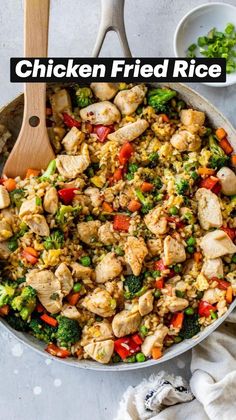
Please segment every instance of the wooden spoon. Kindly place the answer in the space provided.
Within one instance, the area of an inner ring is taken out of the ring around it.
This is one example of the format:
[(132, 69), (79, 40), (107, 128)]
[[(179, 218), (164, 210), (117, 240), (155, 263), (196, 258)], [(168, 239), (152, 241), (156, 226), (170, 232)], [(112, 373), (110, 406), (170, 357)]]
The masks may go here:
[[(49, 140), (46, 125), (46, 83), (25, 83), (24, 90), (24, 112), (22, 126), (17, 140), (4, 166), (3, 173), (9, 177), (14, 177), (19, 176), (24, 177), (28, 168), (37, 169), (45, 169), (49, 163), (55, 156)], [(25, 0), (24, 7), (25, 14), (24, 19), (24, 41), (25, 57), (47, 57), (48, 33), (49, 9), (49, 0)]]

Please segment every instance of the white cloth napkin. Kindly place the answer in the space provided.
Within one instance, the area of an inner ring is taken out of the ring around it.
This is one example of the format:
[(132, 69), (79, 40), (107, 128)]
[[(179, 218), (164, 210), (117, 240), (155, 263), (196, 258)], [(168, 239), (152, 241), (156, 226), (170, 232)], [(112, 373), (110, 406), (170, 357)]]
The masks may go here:
[(137, 387), (129, 387), (122, 398), (117, 416), (115, 420), (144, 420), (148, 419), (155, 420), (181, 420), (185, 419), (192, 420), (236, 420), (236, 312), (230, 315), (225, 323), (205, 340), (192, 350), (191, 372), (190, 389), (183, 378), (169, 375), (162, 371), (146, 380), (142, 381)]

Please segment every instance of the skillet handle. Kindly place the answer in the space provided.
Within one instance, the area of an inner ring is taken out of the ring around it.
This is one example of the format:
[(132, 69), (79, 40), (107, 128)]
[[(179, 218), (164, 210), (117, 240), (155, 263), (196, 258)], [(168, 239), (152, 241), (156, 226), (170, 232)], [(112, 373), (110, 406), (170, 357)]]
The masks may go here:
[(127, 38), (125, 29), (124, 20), (124, 4), (125, 0), (101, 0), (101, 20), (99, 29), (97, 37), (94, 48), (92, 54), (93, 57), (98, 57), (105, 39), (107, 32), (111, 31), (115, 31), (118, 35), (123, 52), (125, 57), (132, 57)]

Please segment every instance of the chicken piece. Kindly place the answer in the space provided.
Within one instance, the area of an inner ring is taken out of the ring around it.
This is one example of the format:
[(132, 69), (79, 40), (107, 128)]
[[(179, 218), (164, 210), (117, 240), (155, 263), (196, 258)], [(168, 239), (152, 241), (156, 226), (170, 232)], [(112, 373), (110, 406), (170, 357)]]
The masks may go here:
[(170, 312), (173, 313), (184, 310), (187, 306), (188, 308), (189, 303), (187, 299), (175, 297), (176, 296), (167, 296), (168, 299), (167, 300), (166, 304)]
[(116, 307), (116, 303), (115, 299), (111, 296), (107, 290), (98, 287), (98, 288), (94, 289), (92, 293), (87, 295), (84, 299), (82, 303), (82, 306), (91, 312), (94, 313), (99, 316), (104, 317), (110, 317), (114, 315)]
[(108, 221), (104, 224), (103, 224), (99, 227), (98, 234), (99, 241), (108, 246), (113, 244), (116, 243), (117, 240), (116, 239), (114, 230), (113, 225), (111, 222)]
[(232, 254), (236, 252), (236, 247), (232, 241), (226, 233), (222, 230), (216, 230), (206, 234), (202, 239), (200, 245), (203, 251), (205, 257), (211, 259), (217, 258), (228, 254)]
[(37, 214), (33, 214), (35, 215), (28, 215), (23, 218), (24, 221), (29, 227), (32, 232), (40, 236), (49, 236), (50, 232), (50, 230), (46, 220), (44, 216)]
[(162, 209), (160, 206), (158, 206), (149, 211), (149, 213), (144, 217), (144, 221), (147, 227), (154, 235), (158, 236), (166, 233), (167, 231), (168, 226), (166, 217), (161, 217)]
[(201, 138), (196, 134), (194, 134), (186, 130), (182, 130), (177, 132), (171, 137), (170, 142), (173, 147), (181, 152), (188, 151), (196, 151), (200, 148), (201, 144)]
[(147, 246), (148, 250), (151, 255), (151, 256), (155, 256), (160, 255), (160, 254), (162, 251), (162, 240), (159, 238), (155, 239), (151, 239), (147, 240)]
[(141, 296), (140, 295), (138, 303), (139, 307), (139, 311), (141, 316), (144, 316), (150, 313), (153, 309), (153, 303), (154, 299), (153, 290), (149, 290)]
[(8, 192), (4, 186), (2, 185), (0, 185), (0, 209), (2, 209), (7, 208), (10, 204), (10, 197)]
[(94, 103), (80, 110), (80, 115), (83, 121), (87, 121), (91, 123), (91, 124), (100, 125), (111, 125), (120, 121), (120, 113), (116, 106), (112, 103), (108, 101), (102, 101), (104, 102), (100, 102)]
[(92, 206), (95, 208), (100, 207), (103, 201), (103, 197), (101, 196), (100, 191), (98, 188), (92, 187), (90, 187), (85, 190), (84, 189), (84, 194), (88, 196), (90, 198)]
[(184, 245), (169, 235), (164, 239), (164, 264), (166, 265), (170, 265), (182, 262), (186, 260), (186, 255)]
[(21, 206), (19, 212), (19, 217), (23, 218), (24, 216), (29, 215), (38, 214), (43, 213), (43, 209), (42, 206), (38, 200), (38, 197), (35, 196), (31, 198), (24, 201)]
[(97, 220), (95, 221), (82, 222), (77, 225), (78, 235), (80, 240), (88, 245), (93, 246), (98, 240), (98, 230), (101, 225), (101, 222)]
[(80, 144), (84, 141), (85, 137), (84, 133), (81, 132), (78, 128), (74, 126), (70, 130), (63, 139), (62, 142), (67, 153), (68, 154), (73, 154), (77, 153), (78, 149)]
[(118, 142), (121, 144), (132, 141), (138, 138), (147, 129), (149, 125), (147, 121), (143, 119), (141, 119), (131, 123), (127, 124), (121, 128), (112, 133), (111, 133), (107, 136), (109, 140), (113, 140)]
[(194, 110), (192, 109), (182, 109), (180, 113), (180, 119), (183, 125), (188, 126), (194, 125), (196, 124), (199, 126), (203, 126), (205, 121), (205, 115), (203, 112)]
[(98, 83), (91, 83), (90, 86), (93, 92), (97, 98), (101, 101), (106, 101), (112, 99), (118, 91), (119, 89), (117, 84), (113, 83), (110, 83), (100, 82)]
[(53, 115), (53, 119), (56, 123), (61, 123), (62, 117), (62, 113), (65, 112), (69, 112), (69, 114), (72, 110), (71, 99), (69, 94), (66, 89), (61, 89), (51, 96), (50, 100), (52, 108)]
[(116, 256), (114, 252), (109, 252), (101, 261), (95, 268), (96, 280), (97, 283), (104, 283), (109, 280), (111, 280), (117, 277), (121, 274), (122, 270), (122, 265), (120, 261)]
[(92, 342), (98, 342), (110, 339), (114, 338), (113, 337), (113, 333), (111, 323), (106, 320), (101, 321), (103, 322), (95, 322), (92, 326), (88, 326), (88, 325), (83, 328), (83, 333), (81, 341), (81, 345), (84, 346)]
[(53, 215), (57, 212), (58, 208), (58, 203), (59, 203), (57, 190), (56, 189), (55, 187), (50, 187), (46, 192), (44, 197), (43, 204), (44, 210), (49, 213)]
[(148, 250), (146, 246), (145, 242), (142, 237), (138, 238), (133, 236), (129, 236), (126, 241), (126, 242), (124, 246), (125, 255), (124, 257), (127, 264), (129, 264), (134, 275), (137, 276), (139, 275), (142, 269), (142, 265), (145, 258), (148, 253)]
[(229, 168), (227, 167), (223, 167), (217, 172), (216, 177), (220, 179), (221, 189), (222, 193), (228, 196), (235, 195), (236, 193), (236, 176), (234, 172)]
[(13, 236), (13, 233), (10, 224), (4, 219), (3, 218), (0, 222), (0, 242), (3, 242)]
[(56, 159), (56, 162), (57, 168), (60, 174), (66, 178), (75, 178), (86, 170), (90, 163), (90, 159), (88, 145), (84, 143), (81, 148), (81, 153), (82, 154), (73, 156), (71, 155), (58, 155)]
[(9, 255), (10, 257), (11, 252), (8, 247), (8, 242), (6, 241), (2, 241), (4, 242), (0, 242), (0, 260), (4, 259), (2, 260), (8, 259)]
[(61, 284), (61, 290), (64, 296), (67, 296), (70, 292), (74, 284), (73, 279), (71, 272), (65, 263), (63, 261), (58, 267), (55, 272), (55, 276), (57, 277)]
[(129, 310), (123, 310), (115, 315), (112, 321), (112, 328), (115, 336), (119, 338), (136, 332), (138, 329), (141, 322), (141, 316), (139, 312), (133, 312)]
[(147, 358), (149, 355), (150, 357), (153, 347), (160, 347), (162, 350), (163, 346), (163, 343), (165, 338), (168, 333), (168, 328), (165, 326), (161, 324), (159, 324), (153, 335), (150, 335), (145, 338), (141, 346), (141, 350)]
[(138, 107), (143, 101), (145, 97), (147, 90), (147, 88), (143, 85), (137, 85), (130, 89), (124, 90), (123, 90), (118, 93), (117, 94), (114, 100), (114, 104), (118, 107), (122, 115), (130, 115), (134, 113)]
[(203, 275), (210, 279), (213, 277), (217, 277), (219, 278), (223, 276), (223, 264), (221, 258), (217, 258), (213, 259), (206, 259), (202, 267), (202, 271)]
[(219, 198), (213, 192), (208, 189), (204, 188), (199, 188), (196, 193), (196, 197), (198, 205), (198, 216), (200, 224), (203, 229), (208, 230), (213, 227), (220, 227), (223, 222), (220, 205)]
[(15, 214), (15, 209), (7, 208), (1, 211), (0, 214), (7, 223), (12, 227), (14, 227), (13, 226), (17, 220), (17, 216)]
[(217, 288), (209, 288), (209, 289), (205, 291), (203, 296), (202, 300), (207, 302), (213, 305), (224, 299), (225, 295), (225, 290), (221, 290)]
[(112, 340), (105, 340), (107, 341), (103, 341), (95, 343), (91, 343), (89, 344), (84, 347), (84, 351), (93, 359), (100, 363), (105, 364), (109, 363), (111, 358), (114, 351), (114, 341)]
[(43, 271), (37, 270), (31, 270), (26, 276), (26, 284), (31, 286), (36, 290), (38, 299), (50, 314), (55, 314), (61, 311), (62, 307), (62, 301), (63, 295), (61, 292), (61, 284), (60, 282), (51, 271), (47, 270), (41, 270)]
[(61, 311), (60, 315), (63, 316), (64, 316), (70, 319), (77, 320), (80, 318), (80, 314), (78, 310), (75, 306), (67, 304), (64, 304)]
[(72, 271), (72, 275), (77, 279), (82, 279), (80, 280), (86, 279), (90, 279), (92, 275), (93, 271), (90, 267), (84, 267), (83, 265), (76, 262), (71, 264)]

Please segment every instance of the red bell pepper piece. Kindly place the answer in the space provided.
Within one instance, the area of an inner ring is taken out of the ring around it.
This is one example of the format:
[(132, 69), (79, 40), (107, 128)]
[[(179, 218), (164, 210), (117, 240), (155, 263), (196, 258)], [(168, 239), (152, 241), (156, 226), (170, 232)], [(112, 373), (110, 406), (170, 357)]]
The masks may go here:
[(68, 350), (64, 349), (61, 348), (52, 343), (48, 345), (45, 350), (50, 354), (57, 357), (61, 358), (65, 358), (69, 356), (70, 356), (70, 352)]
[(66, 205), (70, 204), (72, 201), (75, 195), (75, 193), (73, 193), (79, 189), (77, 188), (66, 188), (58, 191), (58, 195), (62, 202)]
[(134, 152), (134, 149), (131, 143), (127, 142), (128, 143), (123, 144), (119, 152), (118, 158), (121, 165), (125, 165), (127, 163)]
[(63, 115), (63, 120), (65, 125), (70, 128), (75, 127), (80, 128), (81, 126), (81, 122), (75, 119), (68, 114), (64, 112), (62, 115)]
[(113, 226), (115, 230), (128, 232), (130, 224), (130, 217), (125, 215), (119, 214), (121, 215), (115, 215), (114, 218), (113, 222)]
[(154, 270), (157, 270), (162, 271), (168, 268), (169, 267), (165, 266), (163, 259), (161, 259), (159, 260), (154, 262)]
[(93, 131), (98, 137), (98, 141), (102, 143), (104, 143), (106, 141), (108, 134), (109, 134), (114, 131), (114, 129), (113, 125), (107, 126), (99, 125), (95, 125), (93, 129)]
[(119, 169), (116, 169), (113, 175), (112, 180), (115, 183), (119, 181), (123, 178), (123, 169), (121, 168), (117, 168)]
[(225, 227), (221, 227), (221, 231), (222, 230), (228, 235), (231, 240), (234, 240), (236, 235), (236, 232), (234, 228)]
[(114, 346), (115, 351), (122, 359), (123, 360), (132, 355), (140, 351), (140, 345), (135, 342), (132, 337), (123, 337), (116, 340), (115, 339)]
[(207, 317), (211, 315), (211, 311), (215, 312), (216, 311), (216, 307), (212, 305), (205, 301), (201, 300), (199, 303), (198, 310), (198, 314), (201, 316)]
[(227, 290), (227, 289), (231, 284), (231, 283), (223, 279), (220, 279), (216, 277), (214, 277), (210, 279), (211, 282), (216, 281), (218, 283), (217, 287), (222, 290)]
[(200, 183), (200, 187), (205, 188), (211, 190), (216, 186), (217, 183), (218, 185), (219, 180), (218, 178), (214, 176), (209, 176), (211, 177), (208, 177), (204, 179), (202, 179)]
[(141, 345), (143, 342), (143, 341), (139, 334), (135, 333), (137, 334), (135, 334), (131, 336), (131, 340), (133, 340), (137, 345)]
[(155, 286), (157, 289), (161, 289), (164, 288), (164, 280), (165, 279), (161, 278), (157, 280), (156, 279)]

